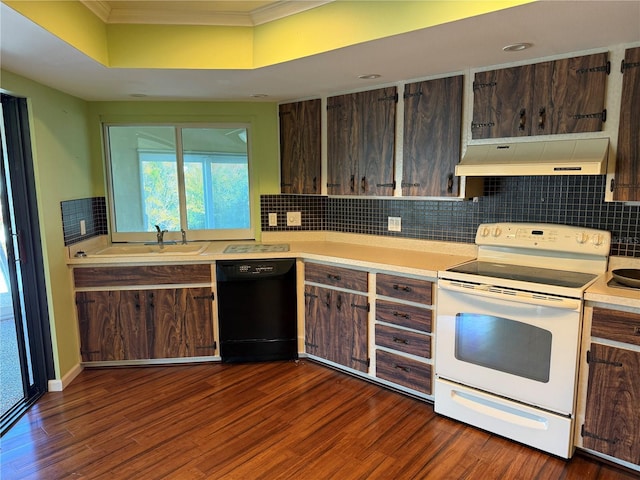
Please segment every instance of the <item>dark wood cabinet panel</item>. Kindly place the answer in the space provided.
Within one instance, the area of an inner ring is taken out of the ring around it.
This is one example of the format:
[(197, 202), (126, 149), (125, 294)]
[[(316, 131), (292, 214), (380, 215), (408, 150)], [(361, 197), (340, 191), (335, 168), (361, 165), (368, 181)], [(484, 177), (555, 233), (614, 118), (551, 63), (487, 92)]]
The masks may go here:
[(376, 320), (430, 333), (432, 329), (432, 309), (388, 301), (378, 299), (376, 302)]
[(321, 186), (321, 99), (315, 99), (279, 105), (280, 134), (281, 192), (291, 194), (319, 194)]
[(397, 87), (388, 87), (369, 91), (335, 96), (327, 98), (327, 192), (331, 195), (392, 195), (394, 187), (395, 123), (397, 97)]
[(362, 372), (368, 372), (368, 335), (367, 322), (368, 304), (366, 296), (339, 291), (326, 288), (307, 285), (305, 289), (305, 346), (308, 353)]
[(148, 317), (149, 347), (151, 358), (171, 358), (214, 355), (214, 345), (212, 325), (211, 308), (212, 297), (210, 288), (192, 288), (188, 289), (166, 289), (147, 291), (149, 313)]
[(592, 337), (598, 337), (602, 338), (640, 346), (640, 314), (629, 312), (593, 307), (591, 334)]
[(531, 105), (533, 94), (534, 68), (532, 64), (522, 66), (475, 73), (473, 87), (474, 102), (473, 106), (472, 139), (527, 136), (531, 134), (530, 124), (526, 117), (531, 115)]
[(613, 201), (640, 201), (640, 47), (625, 50), (625, 58), (622, 65), (623, 75), (620, 116), (617, 146), (615, 176), (613, 195)]
[(412, 359), (380, 350), (376, 350), (376, 376), (386, 380), (429, 395), (431, 394), (431, 372), (432, 368), (430, 364), (423, 363)]
[(463, 100), (463, 75), (414, 83), (405, 85), (404, 103), (403, 169), (402, 190), (403, 196), (457, 196), (459, 192), (459, 178), (455, 176), (455, 167), (460, 160), (461, 138), (461, 124)]
[(83, 361), (109, 361), (143, 359), (148, 358), (148, 350), (146, 324), (145, 292), (129, 291), (92, 291), (90, 292), (76, 292), (76, 298), (81, 346), (81, 356)]
[(432, 296), (433, 284), (431, 281), (396, 275), (384, 274), (379, 273), (376, 278), (376, 294), (382, 295), (404, 300), (430, 305), (432, 304)]
[(476, 73), (473, 86), (474, 92), (472, 131), (473, 139), (590, 132), (602, 130), (602, 124), (606, 117), (604, 110), (608, 66), (606, 53), (602, 53)]
[(640, 466), (640, 416), (637, 409), (640, 404), (640, 352), (591, 343), (589, 367), (589, 376), (585, 420), (582, 431), (584, 447), (597, 451)]
[(109, 267), (105, 266), (93, 267), (79, 267), (73, 269), (75, 286), (80, 288), (91, 287), (146, 285), (182, 284), (205, 283), (211, 283), (211, 264), (197, 264), (195, 265), (162, 265)]
[(368, 292), (368, 272), (362, 271), (328, 265), (313, 263), (305, 263), (305, 280), (309, 282), (318, 283), (331, 286), (364, 292)]
[(396, 350), (403, 353), (410, 354), (426, 358), (431, 358), (431, 336), (424, 334), (396, 328), (390, 326), (378, 324), (375, 328), (375, 341), (376, 345)]

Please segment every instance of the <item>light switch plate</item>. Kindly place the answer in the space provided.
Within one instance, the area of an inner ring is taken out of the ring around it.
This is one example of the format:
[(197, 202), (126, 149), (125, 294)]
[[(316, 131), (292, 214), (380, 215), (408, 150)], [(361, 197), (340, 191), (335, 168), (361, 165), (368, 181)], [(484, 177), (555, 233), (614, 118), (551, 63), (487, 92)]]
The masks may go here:
[(388, 231), (400, 232), (401, 230), (401, 217), (388, 217)]
[(278, 222), (277, 213), (269, 213), (268, 216), (268, 225), (272, 227), (274, 227), (278, 225)]
[(301, 226), (301, 212), (287, 212), (287, 226)]

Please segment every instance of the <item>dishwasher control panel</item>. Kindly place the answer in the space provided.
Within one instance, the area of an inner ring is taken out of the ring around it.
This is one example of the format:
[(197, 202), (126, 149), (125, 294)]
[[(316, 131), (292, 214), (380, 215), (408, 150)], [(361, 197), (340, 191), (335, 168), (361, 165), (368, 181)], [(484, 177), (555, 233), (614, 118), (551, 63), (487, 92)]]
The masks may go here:
[(244, 260), (222, 261), (216, 261), (217, 281), (228, 281), (241, 280), (250, 277), (269, 277), (282, 275), (294, 268), (295, 268), (295, 259), (268, 259), (264, 260)]

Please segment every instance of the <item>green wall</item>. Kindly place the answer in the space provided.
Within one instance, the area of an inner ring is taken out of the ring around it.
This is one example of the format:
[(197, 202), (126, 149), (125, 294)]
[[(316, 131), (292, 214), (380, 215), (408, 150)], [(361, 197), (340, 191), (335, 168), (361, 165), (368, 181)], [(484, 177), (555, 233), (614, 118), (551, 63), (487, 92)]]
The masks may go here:
[(37, 196), (42, 242), (55, 364), (56, 378), (60, 379), (79, 363), (78, 333), (75, 317), (70, 275), (66, 260), (61, 217), (60, 202), (64, 200), (89, 197), (96, 195), (94, 185), (102, 167), (92, 158), (89, 143), (87, 102), (5, 71), (1, 71), (0, 86), (4, 92), (28, 99)]
[[(6, 71), (1, 71), (0, 90), (15, 96), (27, 98), (29, 105), (37, 196), (40, 220), (55, 364), (56, 378), (61, 380), (80, 362), (78, 333), (70, 272), (66, 262), (60, 205), (60, 201), (106, 195), (101, 122), (216, 122), (247, 123), (251, 125), (250, 145), (252, 158), (253, 205), (254, 223), (259, 230), (259, 195), (279, 193), (279, 170), (277, 105), (273, 103), (243, 102), (87, 102)], [(258, 240), (261, 234), (257, 229), (256, 233)]]

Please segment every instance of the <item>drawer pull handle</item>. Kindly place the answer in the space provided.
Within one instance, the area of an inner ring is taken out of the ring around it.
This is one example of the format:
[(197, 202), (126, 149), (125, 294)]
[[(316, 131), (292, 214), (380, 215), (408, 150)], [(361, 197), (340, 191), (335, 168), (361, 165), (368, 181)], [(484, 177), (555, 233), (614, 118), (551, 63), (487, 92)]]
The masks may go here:
[(340, 275), (328, 274), (327, 275), (328, 279), (335, 280), (335, 281), (339, 281), (341, 280), (341, 276)]
[(635, 326), (633, 331), (633, 335), (640, 336), (640, 326)]
[(399, 343), (407, 345), (409, 344), (409, 341), (405, 339), (393, 336), (393, 340), (395, 343)]
[(410, 371), (410, 368), (405, 366), (401, 365), (394, 364), (394, 368), (397, 369), (401, 370), (407, 373), (411, 372)]
[(412, 291), (410, 287), (406, 286), (401, 286), (397, 284), (394, 284), (393, 287), (394, 290), (401, 290), (405, 292), (410, 292)]
[(394, 311), (392, 315), (395, 317), (400, 317), (406, 319), (410, 319), (410, 315), (409, 314), (405, 314), (395, 311)]

